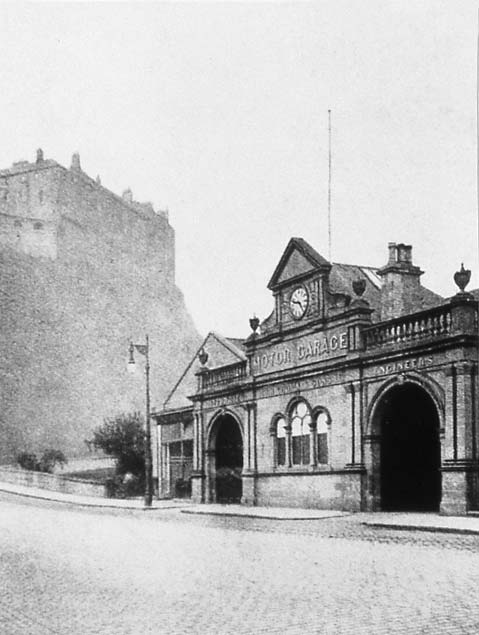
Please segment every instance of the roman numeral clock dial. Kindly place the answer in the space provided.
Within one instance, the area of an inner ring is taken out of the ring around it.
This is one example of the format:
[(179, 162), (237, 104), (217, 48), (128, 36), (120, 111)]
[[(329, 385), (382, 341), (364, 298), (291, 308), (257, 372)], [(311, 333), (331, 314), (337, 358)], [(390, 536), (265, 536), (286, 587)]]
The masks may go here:
[(302, 318), (305, 314), (308, 307), (309, 302), (309, 298), (307, 290), (302, 286), (300, 286), (294, 289), (290, 297), (289, 305), (291, 314), (294, 319), (298, 320)]

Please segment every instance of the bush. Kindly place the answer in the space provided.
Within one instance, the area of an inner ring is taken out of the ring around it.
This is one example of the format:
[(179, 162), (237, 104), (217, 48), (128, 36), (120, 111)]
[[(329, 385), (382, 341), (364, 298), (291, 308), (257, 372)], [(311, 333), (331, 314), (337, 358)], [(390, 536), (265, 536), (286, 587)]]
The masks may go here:
[[(129, 473), (126, 475), (121, 475), (117, 474), (115, 477), (107, 478), (105, 482), (106, 496), (112, 498), (128, 498), (141, 495), (144, 493), (143, 479), (142, 479)], [(125, 477), (130, 476), (129, 479)]]
[(62, 468), (67, 462), (65, 455), (61, 451), (53, 449), (46, 449), (43, 453), (41, 458), (39, 462), (39, 471), (49, 473), (53, 473), (55, 466), (59, 464)]
[(16, 460), (19, 465), (24, 469), (34, 471), (39, 471), (39, 462), (35, 454), (26, 452), (22, 452), (16, 456)]
[(18, 464), (24, 469), (48, 473), (53, 473), (55, 467), (58, 465), (64, 466), (67, 462), (65, 455), (61, 451), (53, 449), (46, 449), (39, 460), (34, 453), (23, 452), (17, 455), (16, 459)]
[[(139, 412), (130, 414), (122, 414), (115, 417), (105, 419), (103, 424), (93, 432), (93, 438), (86, 441), (88, 446), (103, 450), (106, 454), (116, 459), (116, 469), (117, 477), (110, 479), (106, 483), (107, 492), (112, 492), (114, 496), (123, 497), (136, 495), (142, 493), (144, 486), (145, 454), (145, 444), (143, 420)], [(133, 478), (124, 478), (129, 474)]]

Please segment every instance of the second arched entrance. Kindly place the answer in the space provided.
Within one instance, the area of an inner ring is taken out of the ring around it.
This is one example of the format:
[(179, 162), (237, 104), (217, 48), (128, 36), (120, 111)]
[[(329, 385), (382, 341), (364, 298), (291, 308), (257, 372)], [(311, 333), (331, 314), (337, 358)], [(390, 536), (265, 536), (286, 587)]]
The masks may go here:
[(220, 503), (240, 503), (242, 495), (243, 444), (242, 435), (239, 424), (233, 416), (226, 414), (220, 416), (216, 422), (212, 442), (212, 448), (214, 456), (214, 499)]
[(439, 432), (439, 419), (436, 406), (429, 394), (421, 387), (411, 382), (393, 387), (383, 396), (376, 412), (376, 427), (380, 435), (380, 483), (381, 509), (403, 511), (438, 511), (441, 499), (441, 456)]

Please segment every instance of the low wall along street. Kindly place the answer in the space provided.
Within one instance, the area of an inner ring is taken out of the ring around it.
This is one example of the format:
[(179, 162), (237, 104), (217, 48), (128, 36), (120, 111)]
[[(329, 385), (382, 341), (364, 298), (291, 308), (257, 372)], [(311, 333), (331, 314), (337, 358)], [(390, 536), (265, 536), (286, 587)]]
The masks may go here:
[(6, 483), (28, 487), (34, 487), (46, 490), (82, 496), (98, 497), (102, 498), (106, 496), (105, 487), (97, 483), (62, 477), (56, 474), (52, 474), (12, 468), (6, 467), (0, 467), (0, 488), (2, 483)]

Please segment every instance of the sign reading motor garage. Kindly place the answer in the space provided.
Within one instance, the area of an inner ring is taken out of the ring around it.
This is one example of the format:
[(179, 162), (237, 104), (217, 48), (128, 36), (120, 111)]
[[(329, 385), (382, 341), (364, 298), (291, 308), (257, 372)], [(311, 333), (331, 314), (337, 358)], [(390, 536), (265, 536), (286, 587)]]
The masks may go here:
[(347, 331), (334, 330), (312, 336), (303, 337), (296, 340), (274, 345), (262, 351), (258, 351), (253, 357), (253, 368), (255, 373), (272, 372), (279, 370), (290, 368), (345, 355), (347, 351)]

